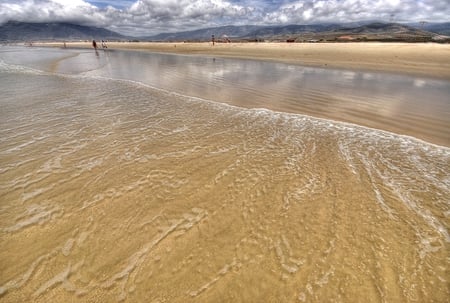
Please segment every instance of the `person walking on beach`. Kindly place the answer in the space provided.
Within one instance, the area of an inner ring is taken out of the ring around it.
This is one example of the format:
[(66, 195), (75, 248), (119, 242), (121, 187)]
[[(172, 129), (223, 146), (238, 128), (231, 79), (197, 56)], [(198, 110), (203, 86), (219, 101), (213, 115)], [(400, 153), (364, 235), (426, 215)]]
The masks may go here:
[(106, 41), (102, 40), (102, 47), (103, 49), (107, 48)]
[(97, 50), (97, 44), (95, 40), (92, 40), (92, 45), (95, 51), (96, 56), (97, 56), (98, 58), (99, 54)]

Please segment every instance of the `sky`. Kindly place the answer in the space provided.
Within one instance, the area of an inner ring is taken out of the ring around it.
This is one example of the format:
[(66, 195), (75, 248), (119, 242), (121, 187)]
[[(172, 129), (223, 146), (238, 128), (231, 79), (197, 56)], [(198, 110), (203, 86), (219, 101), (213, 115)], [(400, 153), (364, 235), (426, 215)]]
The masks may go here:
[(68, 22), (92, 26), (103, 27), (126, 35), (137, 36), (149, 36), (161, 33), (185, 31), (225, 25), (272, 25), (372, 21), (417, 22), (421, 21), (432, 22), (450, 22), (450, 0), (0, 0), (0, 25), (10, 20), (30, 22)]

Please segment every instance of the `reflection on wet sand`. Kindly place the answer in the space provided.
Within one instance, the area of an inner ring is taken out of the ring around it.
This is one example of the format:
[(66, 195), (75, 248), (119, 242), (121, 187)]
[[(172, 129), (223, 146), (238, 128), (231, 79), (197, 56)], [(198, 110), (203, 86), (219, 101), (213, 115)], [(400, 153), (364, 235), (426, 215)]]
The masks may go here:
[(247, 108), (265, 108), (277, 111), (305, 114), (328, 119), (348, 122), (416, 137), (439, 145), (450, 146), (449, 102), (450, 84), (445, 81), (386, 74), (340, 70), (321, 69), (249, 60), (235, 60), (207, 57), (155, 54), (121, 51), (111, 51), (104, 54), (100, 61), (94, 58), (91, 53), (84, 54), (59, 62), (59, 72), (89, 71), (87, 75), (121, 79), (127, 79), (187, 95), (222, 102)]
[(417, 302), (446, 302), (448, 295), (450, 149), (390, 133), (343, 123), (262, 109), (244, 109), (151, 88), (133, 82), (108, 79), (89, 74), (64, 76), (10, 66), (3, 66), (0, 75), (3, 94), (0, 127), (0, 296), (1, 302), (118, 302)]

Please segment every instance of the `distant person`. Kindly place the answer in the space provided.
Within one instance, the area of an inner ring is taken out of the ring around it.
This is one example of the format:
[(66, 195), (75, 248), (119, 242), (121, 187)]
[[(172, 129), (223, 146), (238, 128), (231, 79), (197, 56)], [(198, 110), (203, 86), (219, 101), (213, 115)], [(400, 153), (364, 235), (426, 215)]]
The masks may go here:
[(214, 47), (215, 43), (215, 37), (216, 36), (212, 35), (212, 44)]
[(92, 43), (92, 45), (95, 51), (96, 56), (99, 56), (99, 54), (97, 50), (97, 44), (95, 40), (93, 40)]
[(107, 48), (106, 41), (102, 40), (102, 47), (103, 49)]

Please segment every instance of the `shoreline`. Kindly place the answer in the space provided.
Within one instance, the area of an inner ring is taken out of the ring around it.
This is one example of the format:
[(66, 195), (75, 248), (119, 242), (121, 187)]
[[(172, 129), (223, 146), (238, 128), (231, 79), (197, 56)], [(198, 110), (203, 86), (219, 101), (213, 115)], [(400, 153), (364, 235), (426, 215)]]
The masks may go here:
[[(196, 43), (140, 42), (108, 42), (108, 49), (115, 49), (154, 52), (190, 55), (205, 55), (215, 57), (249, 59), (284, 63), (311, 67), (355, 70), (373, 72), (384, 72), (422, 77), (426, 77), (450, 81), (450, 44), (422, 43), (383, 43), (379, 42), (337, 43), (277, 43), (273, 42), (245, 43), (217, 43), (213, 46), (210, 42)], [(87, 49), (92, 48), (91, 42), (66, 42), (67, 48), (82, 48)], [(35, 46), (46, 47), (63, 47), (63, 42), (46, 42), (42, 43), (34, 43)]]
[[(434, 69), (429, 67), (424, 61), (431, 60), (442, 63), (440, 67), (445, 66), (450, 59), (438, 57), (450, 49), (450, 45), (444, 45), (426, 44), (416, 45), (397, 43), (388, 45), (384, 43), (324, 44), (259, 43), (223, 44), (212, 45), (208, 43), (183, 43), (179, 44), (167, 43), (116, 43), (108, 43), (108, 50), (123, 50), (132, 52), (170, 54), (193, 56), (201, 56), (258, 60), (269, 62), (282, 62), (302, 66), (313, 66), (338, 70), (361, 72), (372, 72), (387, 76), (392, 75), (415, 77), (411, 80), (425, 81), (425, 77), (443, 81), (450, 81), (450, 77), (437, 77)], [(281, 112), (302, 114), (321, 119), (327, 119), (390, 132), (401, 135), (409, 136), (429, 143), (450, 148), (448, 138), (439, 134), (429, 125), (422, 128), (415, 125), (411, 126), (403, 117), (401, 121), (394, 120), (375, 114), (378, 109), (374, 108), (375, 112), (363, 112), (356, 115), (347, 115), (344, 107), (334, 112), (322, 112), (320, 108), (311, 109), (306, 107), (299, 111), (279, 104), (275, 106), (261, 106), (268, 109)], [(388, 70), (384, 64), (376, 65), (374, 70), (366, 67), (375, 63), (380, 57), (374, 54), (375, 50), (383, 49), (384, 53), (381, 58), (385, 58), (389, 54), (395, 58), (399, 52), (409, 53), (408, 61), (413, 59), (414, 55), (423, 54), (422, 59), (417, 62), (415, 66), (422, 68), (422, 74), (413, 71), (410, 65), (408, 70), (400, 67), (406, 63), (393, 60), (387, 61), (393, 70)], [(67, 49), (83, 50), (88, 52), (93, 50), (91, 44), (87, 42), (79, 43), (66, 43)], [(309, 52), (311, 58), (325, 57), (318, 61), (322, 65), (308, 65), (298, 58), (305, 56), (305, 52)], [(60, 43), (47, 43), (45, 44), (33, 44), (37, 46), (52, 47), (60, 49), (64, 45)], [(227, 104), (249, 108), (237, 101), (216, 100)], [(344, 65), (348, 56), (354, 56), (352, 68), (348, 65)], [(329, 64), (330, 60), (330, 52), (336, 53), (336, 60)], [(427, 48), (431, 49), (438, 48), (433, 52), (424, 52)], [(450, 67), (446, 71), (450, 74)], [(334, 46), (336, 50), (329, 48)], [(368, 62), (360, 62), (367, 59)], [(310, 52), (314, 49), (315, 53)]]

